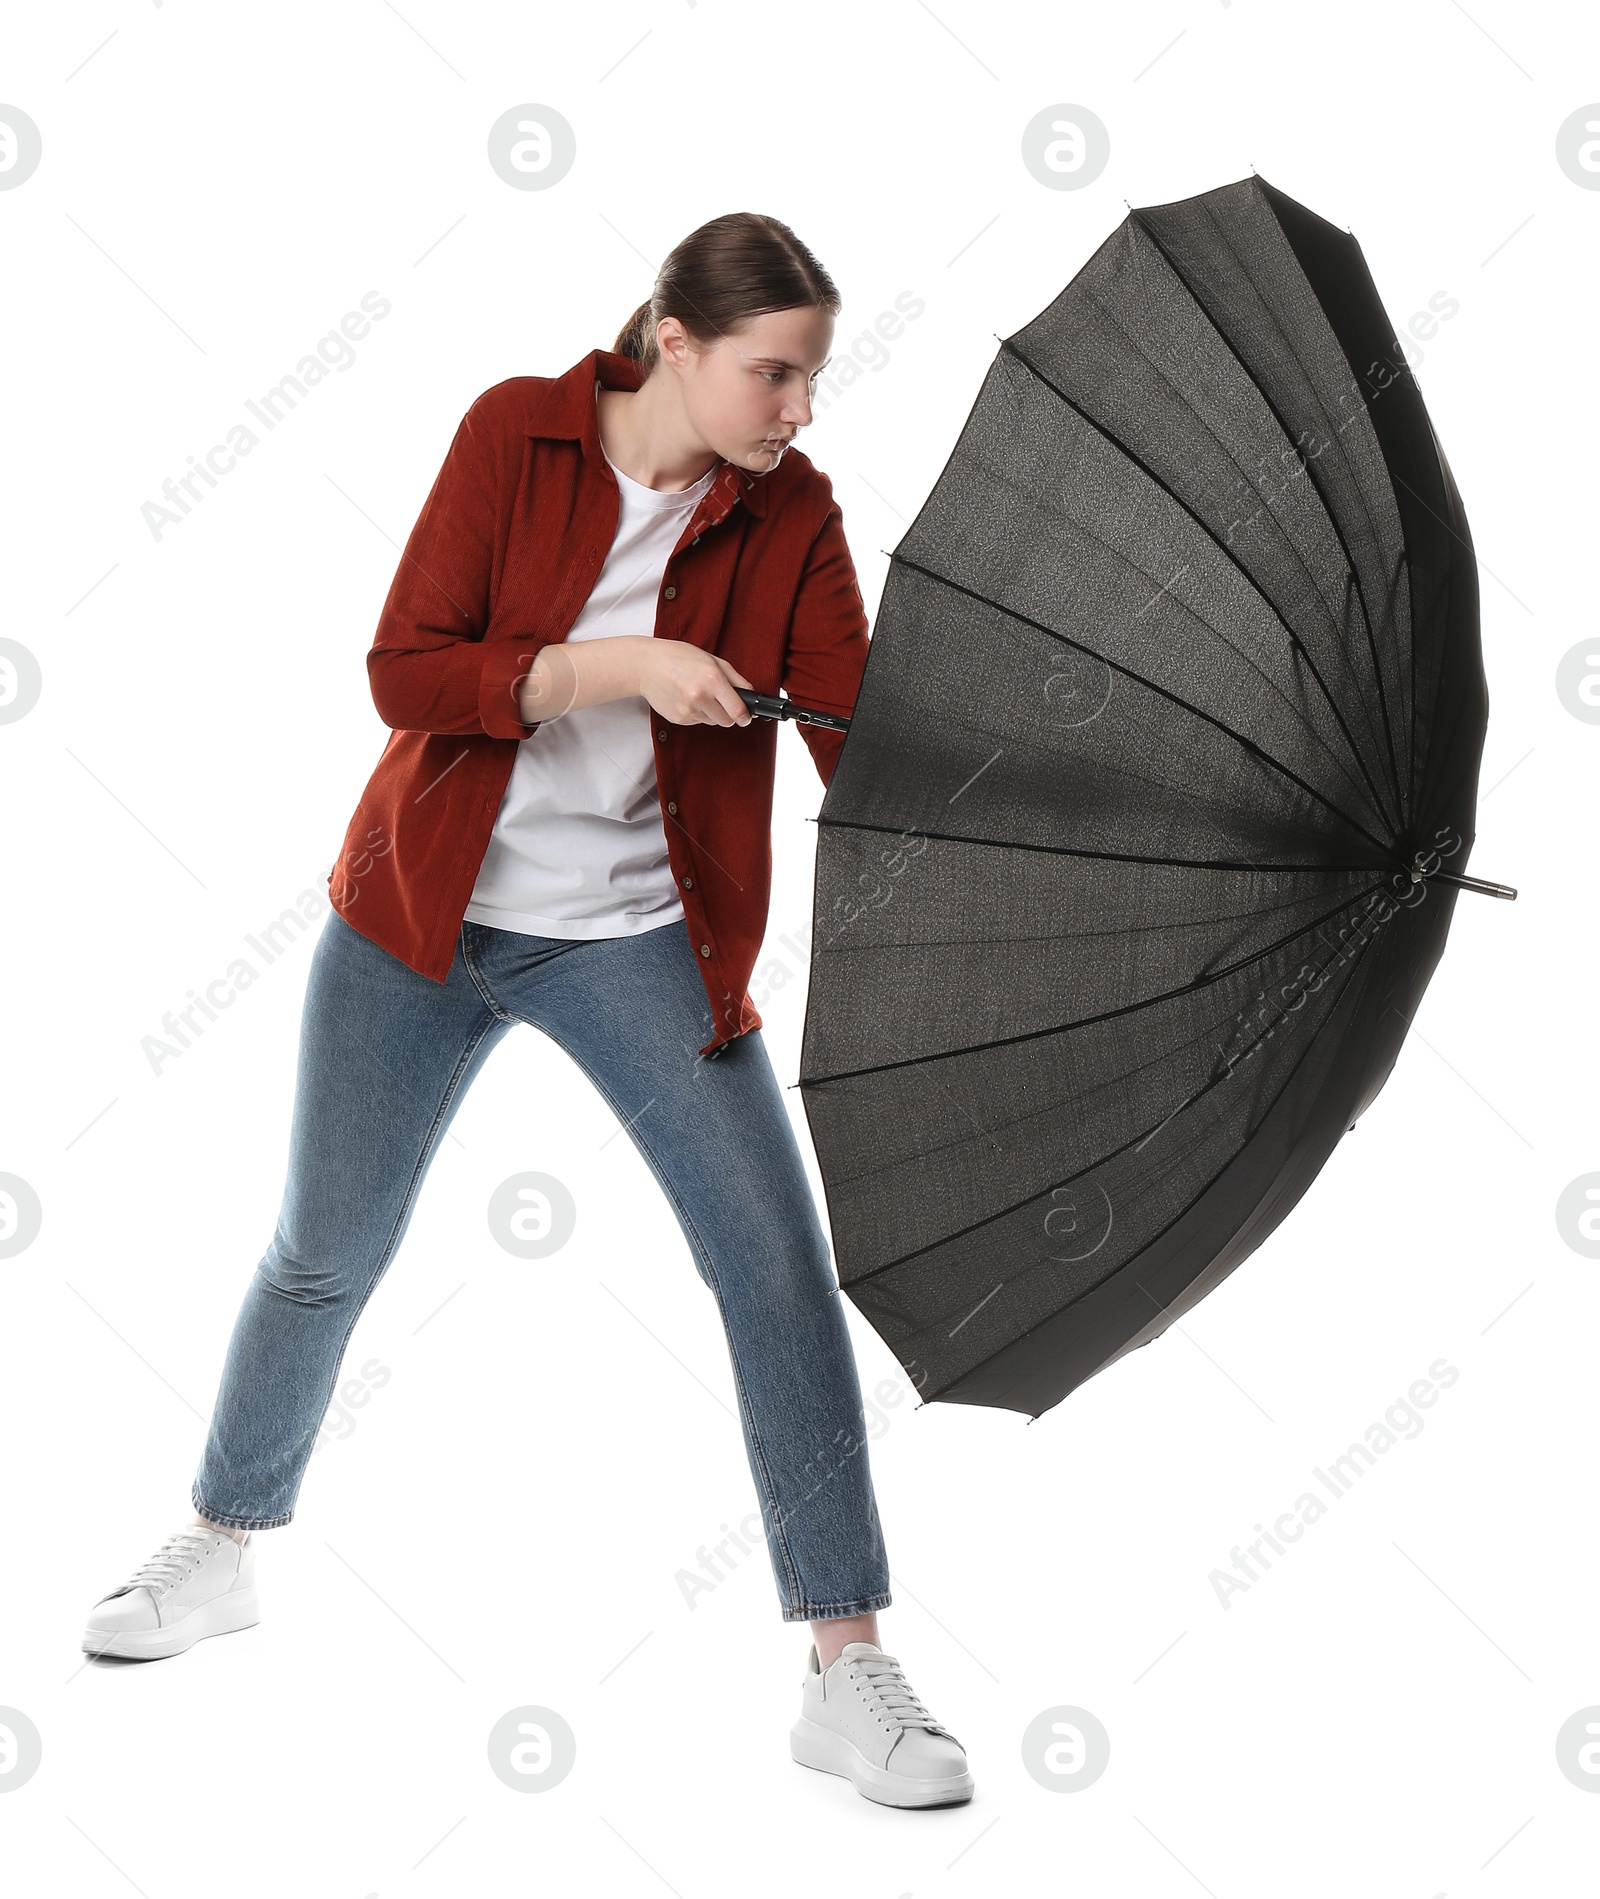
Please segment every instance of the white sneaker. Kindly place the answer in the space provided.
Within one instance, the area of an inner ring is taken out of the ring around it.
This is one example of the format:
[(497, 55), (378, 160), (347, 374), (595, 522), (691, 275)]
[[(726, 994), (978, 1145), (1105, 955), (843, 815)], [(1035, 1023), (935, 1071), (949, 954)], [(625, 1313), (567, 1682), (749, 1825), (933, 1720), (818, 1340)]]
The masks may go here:
[(90, 1655), (150, 1659), (165, 1657), (185, 1650), (204, 1637), (241, 1630), (260, 1621), (255, 1585), (255, 1552), (249, 1535), (242, 1545), (222, 1531), (192, 1524), (170, 1536), (160, 1550), (126, 1582), (93, 1606), (81, 1645)]
[(803, 1712), (791, 1731), (791, 1755), (800, 1764), (851, 1778), (861, 1795), (886, 1805), (917, 1808), (963, 1803), (971, 1798), (975, 1787), (962, 1744), (932, 1717), (908, 1685), (898, 1661), (871, 1642), (849, 1642), (826, 1671), (821, 1671), (815, 1645), (811, 1646), (803, 1689)]

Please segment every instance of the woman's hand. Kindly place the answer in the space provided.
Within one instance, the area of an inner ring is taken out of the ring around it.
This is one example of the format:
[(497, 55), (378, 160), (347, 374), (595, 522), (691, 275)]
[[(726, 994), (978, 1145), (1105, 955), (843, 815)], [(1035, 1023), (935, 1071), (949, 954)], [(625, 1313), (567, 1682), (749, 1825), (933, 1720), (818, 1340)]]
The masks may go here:
[(749, 725), (752, 716), (734, 688), (753, 689), (753, 683), (725, 660), (691, 643), (654, 637), (642, 642), (639, 690), (655, 710), (674, 724)]
[(644, 695), (657, 713), (676, 724), (749, 725), (751, 717), (734, 688), (753, 684), (728, 663), (690, 643), (645, 636), (618, 636), (573, 642), (553, 642), (542, 648), (519, 690), (519, 715), (525, 724), (551, 722), (570, 711), (628, 696)]

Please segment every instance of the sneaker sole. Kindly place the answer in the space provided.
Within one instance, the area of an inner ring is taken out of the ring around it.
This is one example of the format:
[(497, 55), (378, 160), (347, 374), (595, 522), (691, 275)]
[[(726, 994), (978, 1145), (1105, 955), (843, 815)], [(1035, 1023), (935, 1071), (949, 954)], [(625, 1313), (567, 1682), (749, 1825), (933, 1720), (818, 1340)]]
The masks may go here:
[(798, 1764), (851, 1779), (860, 1794), (877, 1802), (901, 1808), (921, 1808), (961, 1804), (973, 1798), (974, 1780), (970, 1771), (940, 1779), (913, 1779), (897, 1775), (871, 1764), (848, 1739), (801, 1717), (791, 1730), (791, 1756)]
[(158, 1659), (184, 1651), (205, 1637), (234, 1632), (256, 1625), (260, 1619), (256, 1590), (252, 1587), (236, 1590), (197, 1606), (174, 1624), (153, 1629), (109, 1632), (87, 1628), (81, 1644), (83, 1651), (92, 1655), (139, 1659)]

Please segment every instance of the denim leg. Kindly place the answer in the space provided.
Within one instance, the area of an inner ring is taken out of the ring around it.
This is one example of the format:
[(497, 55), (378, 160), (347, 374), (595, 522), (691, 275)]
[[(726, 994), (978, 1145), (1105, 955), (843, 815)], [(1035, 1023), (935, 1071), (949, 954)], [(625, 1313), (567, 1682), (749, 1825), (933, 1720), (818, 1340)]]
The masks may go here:
[(290, 1522), (305, 1467), (332, 1395), (350, 1332), (406, 1231), (422, 1180), (466, 1089), (512, 1023), (489, 1008), (458, 955), (443, 986), (413, 971), (330, 910), (314, 950), (303, 1007), (287, 1181), (273, 1238), (243, 1296), (191, 1497), (203, 1516), (236, 1528), (266, 1528)]
[(715, 1296), (727, 1336), (746, 1449), (760, 1503), (783, 1619), (793, 1621), (866, 1613), (891, 1602), (886, 1552), (869, 1469), (866, 1426), (856, 1363), (823, 1229), (789, 1116), (760, 1031), (749, 1031), (708, 1062), (696, 1053), (712, 1034), (710, 1007), (685, 925), (679, 922), (632, 936), (562, 943), (469, 924), (463, 942), (469, 966), (500, 1008), (550, 1034), (580, 1066), (612, 1107), (669, 1198), (700, 1276)]

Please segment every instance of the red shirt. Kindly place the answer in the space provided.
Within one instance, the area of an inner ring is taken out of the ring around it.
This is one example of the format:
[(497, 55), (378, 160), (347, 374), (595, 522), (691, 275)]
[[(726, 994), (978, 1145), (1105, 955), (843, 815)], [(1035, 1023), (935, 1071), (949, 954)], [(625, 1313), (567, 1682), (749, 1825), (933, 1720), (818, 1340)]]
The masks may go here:
[[(517, 689), (543, 645), (564, 640), (596, 583), (617, 528), (621, 495), (600, 446), (594, 383), (633, 391), (644, 378), (635, 359), (597, 348), (559, 377), (516, 376), (487, 389), (465, 414), (405, 548), (366, 660), (374, 704), (392, 732), (354, 813), (329, 880), (330, 902), (347, 922), (420, 973), (443, 984), (520, 741), (538, 728), (519, 719)], [(655, 633), (718, 653), (758, 689), (841, 715), (851, 714), (868, 651), (868, 618), (829, 479), (792, 445), (769, 473), (755, 476), (724, 460), (664, 568)], [(749, 726), (673, 725), (648, 708), (668, 856), (712, 1010), (714, 1033), (702, 1056), (762, 1023), (746, 988), (765, 933), (771, 874), (770, 822), (778, 721), (754, 719)], [(804, 724), (799, 729), (826, 786), (846, 735)]]

